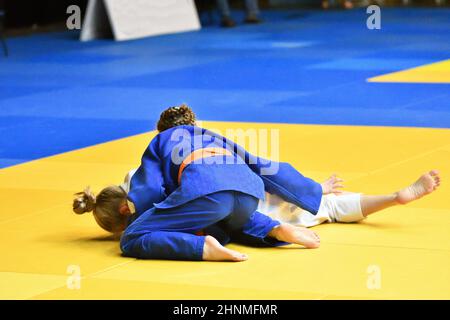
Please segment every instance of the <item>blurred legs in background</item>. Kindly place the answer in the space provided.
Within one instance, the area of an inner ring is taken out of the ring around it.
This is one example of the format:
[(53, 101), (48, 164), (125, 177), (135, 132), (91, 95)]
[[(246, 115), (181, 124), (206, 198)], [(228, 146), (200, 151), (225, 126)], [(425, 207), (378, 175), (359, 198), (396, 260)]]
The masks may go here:
[[(231, 17), (231, 13), (229, 5), (228, 0), (216, 0), (218, 8), (220, 12), (222, 18), (221, 25), (225, 27), (234, 27), (236, 24)], [(258, 18), (259, 14), (258, 0), (245, 0), (246, 16), (245, 23), (258, 23), (262, 21)]]
[(0, 39), (1, 45), (3, 48), (3, 49), (5, 56), (8, 56), (8, 50), (5, 39), (3, 35), (3, 26), (4, 10), (3, 12), (1, 6), (0, 8)]
[[(322, 8), (325, 9), (336, 6), (336, 3), (339, 1), (333, 0), (323, 0), (322, 3)], [(342, 2), (342, 6), (346, 9), (352, 9), (354, 6), (351, 0), (345, 0)]]

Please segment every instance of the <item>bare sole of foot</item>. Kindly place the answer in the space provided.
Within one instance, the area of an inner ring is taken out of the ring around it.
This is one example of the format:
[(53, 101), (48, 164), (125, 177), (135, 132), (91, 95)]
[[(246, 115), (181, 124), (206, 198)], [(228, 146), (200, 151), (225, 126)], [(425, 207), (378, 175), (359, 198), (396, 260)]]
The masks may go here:
[(282, 224), (270, 231), (269, 235), (281, 241), (301, 245), (307, 248), (318, 248), (320, 245), (320, 238), (316, 233), (309, 229), (302, 227), (296, 227), (292, 225), (288, 224)]
[(403, 189), (397, 193), (397, 199), (398, 203), (402, 204), (406, 204), (410, 202), (421, 198), (426, 195), (431, 193), (439, 187), (441, 182), (438, 170), (432, 170), (422, 175), (416, 182), (411, 185)]
[(239, 252), (226, 248), (219, 243), (214, 237), (210, 236), (206, 236), (203, 251), (203, 260), (208, 261), (224, 261), (239, 262), (247, 260), (248, 256)]

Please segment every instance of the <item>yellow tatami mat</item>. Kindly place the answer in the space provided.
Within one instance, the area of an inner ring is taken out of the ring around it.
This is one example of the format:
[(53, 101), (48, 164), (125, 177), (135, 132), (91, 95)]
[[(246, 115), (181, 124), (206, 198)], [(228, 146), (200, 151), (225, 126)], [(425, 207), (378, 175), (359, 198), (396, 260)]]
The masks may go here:
[(306, 175), (321, 181), (335, 172), (345, 179), (347, 190), (368, 193), (390, 192), (412, 182), (424, 171), (435, 168), (441, 171), (443, 184), (437, 192), (408, 206), (396, 207), (374, 215), (359, 224), (327, 224), (314, 228), (321, 236), (321, 248), (314, 250), (300, 249), (294, 246), (279, 248), (252, 248), (230, 245), (250, 255), (249, 261), (241, 263), (166, 261), (137, 260), (121, 257), (117, 240), (98, 227), (90, 214), (79, 216), (71, 212), (72, 194), (89, 185), (97, 192), (107, 184), (120, 183), (128, 170), (138, 165), (143, 151), (154, 132), (115, 141), (7, 168), (0, 171), (0, 199), (2, 206), (0, 217), (0, 251), (2, 255), (0, 269), (0, 299), (341, 299), (419, 299), (450, 299), (450, 189), (447, 178), (450, 167), (450, 130), (440, 129), (328, 126), (205, 122), (204, 126), (221, 130), (232, 128), (279, 129), (280, 156), (283, 161), (289, 161)]
[(415, 83), (450, 83), (450, 59), (439, 62), (425, 65), (409, 69), (391, 73), (375, 77), (368, 79), (369, 82), (392, 82)]

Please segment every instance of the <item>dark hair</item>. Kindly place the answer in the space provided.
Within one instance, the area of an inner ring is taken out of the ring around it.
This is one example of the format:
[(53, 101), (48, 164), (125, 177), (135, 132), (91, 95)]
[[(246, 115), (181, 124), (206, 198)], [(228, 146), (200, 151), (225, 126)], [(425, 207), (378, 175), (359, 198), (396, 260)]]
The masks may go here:
[(185, 125), (195, 125), (196, 119), (195, 114), (190, 107), (185, 104), (179, 106), (171, 107), (167, 109), (161, 113), (160, 118), (157, 124), (157, 130), (160, 132), (176, 126)]

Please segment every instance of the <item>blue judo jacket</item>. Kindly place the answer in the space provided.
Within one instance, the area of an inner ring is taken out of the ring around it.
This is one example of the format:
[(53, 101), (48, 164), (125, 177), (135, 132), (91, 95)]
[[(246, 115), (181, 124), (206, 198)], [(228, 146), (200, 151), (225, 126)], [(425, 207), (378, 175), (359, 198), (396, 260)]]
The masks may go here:
[[(125, 255), (130, 252), (135, 256), (141, 256), (140, 251), (147, 248), (136, 248), (136, 237), (141, 236), (132, 231), (134, 224), (139, 223), (139, 217), (143, 214), (151, 214), (153, 210), (172, 208), (209, 194), (226, 190), (237, 191), (251, 195), (259, 199), (264, 199), (265, 191), (278, 196), (314, 214), (318, 211), (322, 196), (322, 189), (320, 184), (304, 176), (288, 163), (271, 161), (251, 154), (233, 141), (206, 129), (194, 126), (178, 126), (159, 133), (150, 143), (142, 157), (141, 165), (131, 179), (128, 199), (134, 204), (136, 212), (130, 220), (130, 224), (121, 239), (121, 248)], [(195, 150), (210, 147), (220, 147), (231, 151), (231, 156), (216, 156), (195, 161), (187, 166), (184, 170), (181, 177), (181, 183), (178, 183), (178, 173), (182, 160)], [(182, 252), (179, 256), (188, 257), (190, 252)], [(176, 237), (180, 233), (173, 233), (171, 237)], [(186, 235), (182, 235), (183, 239), (189, 239)], [(158, 243), (164, 243), (163, 239), (159, 239)], [(162, 232), (161, 237), (168, 236)]]

